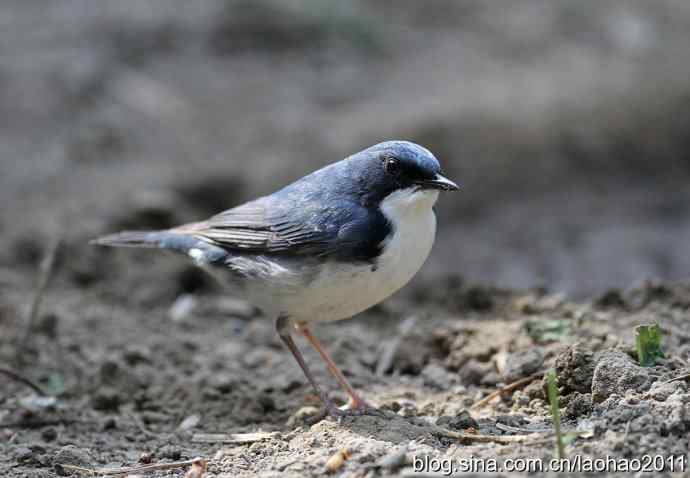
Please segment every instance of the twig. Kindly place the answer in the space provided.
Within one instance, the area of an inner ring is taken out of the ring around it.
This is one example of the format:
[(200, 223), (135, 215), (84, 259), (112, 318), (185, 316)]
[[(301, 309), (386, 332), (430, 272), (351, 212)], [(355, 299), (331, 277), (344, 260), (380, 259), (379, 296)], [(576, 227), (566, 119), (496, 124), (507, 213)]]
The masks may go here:
[(493, 392), (482, 399), (474, 403), (471, 407), (473, 409), (480, 408), (484, 406), (494, 399), (500, 396), (513, 391), (527, 385), (533, 381), (543, 376), (546, 371), (541, 371), (534, 374), (516, 381), (505, 386), (500, 389)]
[(105, 476), (113, 476), (134, 473), (144, 473), (152, 471), (169, 470), (194, 465), (198, 463), (205, 463), (205, 460), (201, 458), (193, 458), (195, 459), (182, 461), (166, 463), (162, 463), (147, 465), (133, 467), (111, 468), (86, 468), (78, 466), (66, 464), (61, 464), (62, 469), (76, 471), (82, 473), (90, 474), (92, 476), (102, 475)]
[(42, 388), (26, 377), (13, 370), (2, 367), (0, 367), (0, 373), (5, 375), (16, 381), (21, 383), (25, 385), (33, 390), (39, 395), (43, 397), (48, 396)]
[(511, 426), (501, 423), (496, 422), (495, 425), (499, 430), (505, 431), (511, 433), (549, 433), (553, 431), (550, 429), (545, 429), (533, 430), (525, 428)]
[(690, 373), (689, 373), (682, 375), (668, 380), (662, 383), (665, 384), (672, 383), (677, 381), (690, 380)]
[(29, 311), (26, 327), (23, 335), (17, 345), (17, 349), (16, 353), (18, 357), (22, 354), (30, 337), (37, 318), (44, 293), (52, 274), (58, 248), (60, 244), (60, 237), (56, 236), (51, 242), (43, 258), (39, 267), (39, 276), (36, 289)]
[(443, 437), (458, 439), (465, 443), (496, 443), (505, 445), (519, 443), (538, 444), (546, 441), (541, 433), (535, 433), (523, 435), (501, 436), (474, 434), (454, 431), (432, 425), (431, 430), (435, 435)]
[(252, 443), (279, 436), (280, 432), (257, 432), (253, 433), (221, 434), (216, 434), (200, 433), (193, 436), (191, 441), (194, 443), (231, 443), (235, 444)]

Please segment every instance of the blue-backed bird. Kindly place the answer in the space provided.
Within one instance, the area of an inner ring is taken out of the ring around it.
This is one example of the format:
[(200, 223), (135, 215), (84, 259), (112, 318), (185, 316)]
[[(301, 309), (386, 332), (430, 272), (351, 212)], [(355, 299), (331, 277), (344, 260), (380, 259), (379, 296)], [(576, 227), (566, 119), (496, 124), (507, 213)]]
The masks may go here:
[[(443, 175), (439, 162), (428, 149), (408, 141), (387, 141), (368, 148), (345, 159), (322, 168), (271, 194), (222, 212), (206, 220), (159, 231), (126, 231), (98, 238), (93, 243), (105, 246), (140, 247), (168, 249), (185, 254), (275, 320), (278, 333), (332, 416), (368, 411), (370, 407), (355, 391), (310, 330), (311, 323), (349, 318), (377, 304), (405, 285), (417, 273), (430, 253), (436, 235), (436, 217), (433, 209), (440, 191), (454, 191), (459, 187)], [(290, 334), (294, 330), (301, 332), (322, 356), (328, 368), (350, 397), (346, 409), (338, 409), (316, 381)]]

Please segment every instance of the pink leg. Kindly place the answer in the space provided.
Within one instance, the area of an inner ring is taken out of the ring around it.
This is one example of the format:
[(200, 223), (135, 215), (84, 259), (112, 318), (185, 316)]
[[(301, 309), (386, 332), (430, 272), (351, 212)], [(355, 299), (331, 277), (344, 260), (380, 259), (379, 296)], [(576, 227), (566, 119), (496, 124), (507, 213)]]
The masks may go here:
[(302, 322), (295, 325), (297, 328), (314, 347), (325, 362), (329, 370), (349, 396), (348, 408), (351, 410), (365, 410), (373, 408), (364, 401), (349, 383), (330, 356), (325, 350), (317, 339), (311, 332), (306, 324)]
[(314, 389), (325, 405), (329, 414), (333, 417), (337, 419), (342, 416), (344, 416), (344, 412), (335, 406), (328, 396), (318, 385), (310, 371), (302, 355), (296, 346), (290, 334), (290, 330), (293, 324), (287, 317), (280, 316), (276, 321), (276, 328), (281, 339), (291, 352)]

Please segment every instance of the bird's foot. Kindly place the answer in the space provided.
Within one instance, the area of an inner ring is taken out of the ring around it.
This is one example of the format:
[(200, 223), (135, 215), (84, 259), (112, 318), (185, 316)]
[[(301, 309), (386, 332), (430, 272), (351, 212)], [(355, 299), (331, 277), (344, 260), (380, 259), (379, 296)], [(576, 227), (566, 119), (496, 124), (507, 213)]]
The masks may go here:
[(354, 399), (351, 398), (345, 406), (339, 408), (340, 412), (344, 412), (350, 416), (359, 416), (366, 415), (379, 416), (383, 416), (383, 412), (370, 404), (364, 400), (360, 398)]
[(372, 416), (384, 416), (384, 412), (369, 404), (363, 400), (359, 400), (351, 400), (345, 405), (341, 407), (337, 407), (333, 402), (329, 400), (325, 402), (326, 406), (326, 413), (339, 422), (341, 422), (344, 417), (355, 417), (367, 415)]

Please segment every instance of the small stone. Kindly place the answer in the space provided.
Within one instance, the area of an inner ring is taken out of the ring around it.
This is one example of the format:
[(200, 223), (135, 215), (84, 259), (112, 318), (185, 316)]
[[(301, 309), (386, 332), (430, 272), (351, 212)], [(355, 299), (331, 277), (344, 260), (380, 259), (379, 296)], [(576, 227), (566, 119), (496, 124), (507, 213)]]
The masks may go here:
[(544, 360), (544, 355), (541, 347), (533, 347), (526, 350), (510, 353), (506, 361), (506, 370), (504, 376), (506, 382), (511, 383), (523, 378), (530, 376), (542, 369)]
[(257, 396), (257, 402), (261, 409), (265, 413), (277, 410), (276, 409), (276, 405), (274, 399), (268, 394), (264, 393)]
[(490, 370), (481, 380), (480, 385), (486, 387), (494, 387), (502, 381), (499, 375), (495, 370)]
[(397, 414), (403, 417), (408, 418), (415, 417), (418, 415), (416, 406), (413, 402), (405, 400), (400, 403), (401, 407)]
[(523, 389), (523, 393), (527, 396), (530, 401), (537, 399), (544, 400), (548, 397), (542, 381), (536, 381), (532, 382)]
[(528, 422), (525, 416), (518, 414), (507, 414), (503, 415), (498, 415), (493, 418), (498, 423), (509, 426), (509, 427), (518, 428), (525, 426)]
[(400, 403), (396, 401), (391, 401), (393, 402), (388, 402), (383, 404), (380, 408), (382, 409), (380, 410), (388, 410), (397, 413), (402, 407)]
[(190, 317), (197, 305), (197, 300), (195, 296), (191, 294), (181, 294), (174, 302), (169, 309), (168, 314), (169, 319), (174, 322), (180, 322), (185, 320)]
[(104, 411), (117, 411), (122, 403), (122, 397), (117, 391), (109, 387), (103, 387), (97, 391), (92, 398), (92, 406), (95, 410)]
[(139, 346), (129, 345), (123, 353), (123, 358), (126, 363), (131, 366), (135, 366), (142, 363), (151, 363), (151, 358), (150, 354), (147, 350)]
[(257, 309), (247, 301), (235, 298), (227, 297), (220, 297), (207, 305), (203, 305), (202, 312), (206, 312), (208, 307), (209, 312), (229, 317), (235, 317), (243, 319), (249, 319), (255, 316), (257, 312)]
[(515, 308), (520, 312), (526, 315), (534, 315), (554, 310), (561, 306), (565, 301), (565, 295), (559, 293), (549, 295), (539, 296), (532, 294), (518, 298), (514, 303)]
[(21, 446), (13, 449), (12, 455), (17, 462), (22, 463), (26, 463), (32, 461), (34, 456), (34, 452), (28, 447)]
[(107, 359), (100, 364), (99, 372), (100, 380), (105, 383), (108, 383), (116, 379), (120, 374), (120, 365), (116, 360)]
[(620, 290), (618, 289), (609, 289), (601, 295), (595, 299), (595, 306), (602, 308), (625, 308), (626, 302)]
[(142, 464), (149, 464), (153, 462), (154, 454), (150, 452), (142, 452), (138, 458), (138, 462)]
[(57, 403), (56, 397), (52, 396), (46, 396), (30, 395), (20, 399), (19, 404), (28, 412), (39, 412), (43, 410), (53, 408)]
[(530, 400), (531, 400), (529, 396), (524, 393), (524, 391), (518, 390), (513, 393), (512, 399), (513, 401), (513, 410), (529, 406)]
[(515, 309), (519, 312), (523, 314), (529, 315), (538, 313), (538, 309), (536, 305), (537, 299), (534, 295), (531, 294), (515, 299), (514, 304)]
[(493, 371), (493, 365), (488, 362), (481, 362), (475, 359), (470, 359), (463, 365), (459, 371), (459, 375), (463, 384), (468, 385), (479, 385), (487, 374)]
[(66, 469), (61, 465), (71, 465), (88, 468), (92, 465), (92, 457), (89, 450), (80, 448), (74, 445), (68, 445), (59, 449), (54, 456), (53, 460), (56, 473), (61, 476), (68, 476), (72, 474), (72, 471)]
[(56, 429), (52, 427), (49, 427), (44, 429), (41, 433), (43, 440), (48, 441), (52, 441), (56, 439), (58, 435)]
[(346, 460), (350, 458), (351, 454), (347, 449), (342, 449), (337, 452), (328, 459), (325, 465), (325, 471), (330, 474), (339, 471), (344, 465)]
[(107, 417), (103, 422), (101, 428), (104, 432), (105, 431), (113, 430), (117, 428), (117, 423), (116, 419), (112, 417)]
[(168, 459), (176, 461), (180, 459), (182, 454), (180, 449), (178, 447), (171, 445), (166, 445), (159, 449), (157, 455), (161, 458)]
[(467, 410), (463, 410), (454, 417), (446, 416), (442, 416), (437, 419), (436, 422), (437, 425), (442, 426), (456, 430), (464, 430), (469, 428), (473, 428), (477, 429), (478, 425), (477, 423)]
[(48, 337), (52, 339), (56, 339), (58, 332), (58, 328), (60, 320), (59, 316), (54, 313), (50, 313), (41, 317), (40, 320), (36, 326), (36, 331), (42, 333)]
[(491, 309), (494, 304), (493, 298), (491, 290), (485, 287), (477, 286), (471, 286), (462, 294), (462, 302), (467, 309), (481, 311), (485, 311)]
[(187, 417), (182, 421), (178, 427), (178, 430), (183, 431), (187, 431), (191, 430), (197, 426), (201, 420), (200, 415), (196, 414)]
[(387, 455), (378, 461), (377, 466), (384, 469), (393, 471), (403, 467), (407, 465), (408, 461), (407, 454), (408, 450), (406, 446), (401, 448), (401, 449)]

